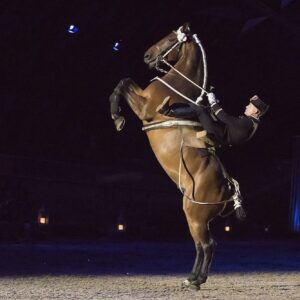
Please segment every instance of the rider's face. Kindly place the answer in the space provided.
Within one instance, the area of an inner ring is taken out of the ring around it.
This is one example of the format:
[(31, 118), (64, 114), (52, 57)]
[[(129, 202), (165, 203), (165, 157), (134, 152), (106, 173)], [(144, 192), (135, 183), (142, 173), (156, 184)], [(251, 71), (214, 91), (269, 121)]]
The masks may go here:
[(244, 114), (247, 116), (253, 116), (257, 114), (258, 110), (250, 101), (249, 104), (246, 106)]

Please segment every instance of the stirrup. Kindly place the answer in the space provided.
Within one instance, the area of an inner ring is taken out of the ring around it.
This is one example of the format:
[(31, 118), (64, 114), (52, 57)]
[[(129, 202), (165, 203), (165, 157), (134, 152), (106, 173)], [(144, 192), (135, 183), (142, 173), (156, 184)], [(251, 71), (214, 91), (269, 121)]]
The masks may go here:
[(234, 202), (234, 209), (236, 213), (236, 216), (238, 220), (243, 221), (246, 219), (246, 213), (242, 206), (242, 201), (243, 199), (239, 188), (239, 184), (235, 179), (231, 178), (232, 181), (234, 185), (234, 194), (232, 197), (232, 198)]
[(169, 106), (170, 96), (167, 96), (160, 105), (157, 106), (156, 111), (157, 112), (161, 114), (165, 114), (169, 109)]

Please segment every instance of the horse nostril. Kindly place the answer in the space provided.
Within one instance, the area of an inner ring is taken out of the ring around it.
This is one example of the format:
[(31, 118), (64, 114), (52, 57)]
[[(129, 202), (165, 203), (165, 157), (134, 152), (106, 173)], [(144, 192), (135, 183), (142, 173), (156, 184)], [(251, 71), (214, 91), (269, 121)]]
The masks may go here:
[(147, 52), (144, 56), (144, 61), (149, 61), (150, 59), (150, 54), (147, 54)]

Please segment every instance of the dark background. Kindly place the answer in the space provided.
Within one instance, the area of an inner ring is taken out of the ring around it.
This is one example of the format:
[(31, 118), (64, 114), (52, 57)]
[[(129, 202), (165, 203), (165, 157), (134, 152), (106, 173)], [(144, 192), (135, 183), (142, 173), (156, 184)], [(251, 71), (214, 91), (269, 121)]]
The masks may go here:
[[(69, 236), (90, 234), (96, 236), (111, 234), (116, 223), (122, 220), (134, 236), (157, 235), (157, 227), (160, 235), (185, 236), (187, 231), (181, 207), (181, 195), (163, 172), (156, 161), (139, 121), (124, 102), (123, 108), (127, 123), (121, 134), (116, 132), (110, 117), (108, 98), (121, 78), (131, 77), (144, 88), (156, 74), (143, 64), (143, 54), (148, 47), (187, 21), (204, 44), (208, 60), (209, 84), (213, 85), (224, 109), (235, 115), (242, 113), (249, 98), (256, 93), (271, 106), (254, 138), (245, 146), (219, 150), (219, 155), (231, 175), (239, 180), (248, 213), (248, 222), (236, 226), (236, 233), (248, 234), (283, 233), (288, 232), (293, 137), (300, 133), (299, 110), (299, 81), (300, 25), (298, 1), (228, 0), (157, 2), (76, 0), (70, 1), (26, 1), (9, 0), (0, 2), (1, 70), (0, 93), (1, 212), (2, 238), (26, 236), (26, 230), (33, 231), (36, 226), (36, 218), (40, 210), (47, 211), (51, 233)], [(70, 34), (67, 30), (72, 23), (79, 27), (78, 33)], [(232, 218), (215, 222), (221, 228), (227, 222), (236, 225)], [(111, 49), (117, 40), (122, 45), (117, 53)]]

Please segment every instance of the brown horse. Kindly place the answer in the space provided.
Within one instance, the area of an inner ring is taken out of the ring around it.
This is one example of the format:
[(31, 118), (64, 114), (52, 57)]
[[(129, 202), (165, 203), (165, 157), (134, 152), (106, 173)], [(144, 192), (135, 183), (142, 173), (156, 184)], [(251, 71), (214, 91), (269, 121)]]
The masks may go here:
[[(184, 98), (165, 84), (158, 80), (153, 81), (143, 90), (131, 78), (121, 80), (110, 97), (111, 109), (111, 114), (117, 130), (121, 130), (124, 125), (125, 119), (120, 114), (120, 99), (124, 98), (146, 128), (150, 124), (156, 124), (152, 130), (145, 130), (152, 148), (159, 162), (168, 175), (184, 193), (183, 200), (183, 209), (188, 223), (189, 229), (196, 246), (196, 257), (192, 271), (188, 279), (184, 281), (184, 285), (197, 289), (206, 281), (214, 250), (214, 241), (209, 230), (209, 222), (222, 212), (229, 198), (230, 193), (221, 163), (216, 156), (208, 151), (199, 151), (200, 146), (193, 147), (185, 142), (190, 133), (195, 133), (195, 124), (175, 123), (166, 122), (175, 119), (158, 114), (156, 109), (162, 102), (165, 97), (170, 96), (171, 102), (187, 102)], [(203, 80), (203, 61), (200, 49), (192, 35), (188, 24), (181, 26), (180, 31), (186, 38), (180, 41), (177, 46), (173, 47), (178, 41), (178, 31), (173, 31), (146, 51), (144, 58), (145, 63), (152, 67), (157, 66), (160, 57), (169, 51), (168, 55), (165, 55), (165, 61), (174, 63), (174, 67), (195, 83), (200, 85)], [(193, 84), (185, 79), (172, 69), (161, 78), (166, 83), (190, 99), (196, 99), (201, 91)]]

